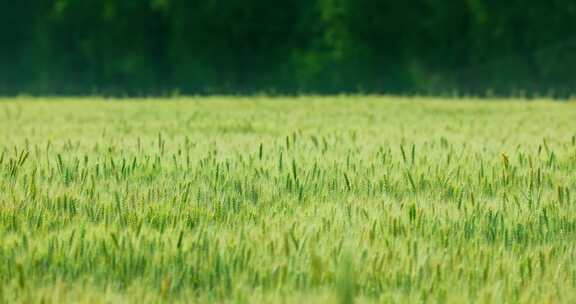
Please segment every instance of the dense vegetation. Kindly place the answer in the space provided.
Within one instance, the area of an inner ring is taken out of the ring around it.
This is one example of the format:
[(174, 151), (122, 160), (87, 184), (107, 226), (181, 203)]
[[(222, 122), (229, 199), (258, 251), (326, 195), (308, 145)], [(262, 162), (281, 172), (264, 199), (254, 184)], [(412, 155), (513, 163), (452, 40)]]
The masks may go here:
[(454, 91), (477, 94), (492, 92), (496, 94), (539, 94), (565, 96), (574, 92), (576, 64), (576, 2), (567, 0), (469, 0), (465, 1), (393, 0), (302, 0), (280, 1), (252, 0), (152, 0), (130, 1), (102, 0), (19, 0), (0, 3), (0, 94), (32, 93), (39, 94), (100, 94), (229, 93), (278, 92), (282, 93), (387, 92), (418, 92), (445, 93)]
[(310, 303), (318, 302), (451, 303), (574, 303), (576, 299), (576, 163), (575, 104), (567, 103), (505, 101), (494, 103), (360, 97), (359, 98), (239, 99), (221, 98), (108, 102), (90, 98), (81, 103), (70, 100), (4, 100), (0, 108), (0, 303), (126, 303), (159, 302)]

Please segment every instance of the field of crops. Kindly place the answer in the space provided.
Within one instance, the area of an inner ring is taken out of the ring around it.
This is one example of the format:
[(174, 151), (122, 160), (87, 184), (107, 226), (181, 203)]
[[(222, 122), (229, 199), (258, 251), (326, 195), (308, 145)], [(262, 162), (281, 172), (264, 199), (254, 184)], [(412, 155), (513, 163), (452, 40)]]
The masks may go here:
[(157, 100), (50, 99), (21, 98), (0, 100), (0, 303), (229, 303), (495, 303), (576, 303), (576, 102), (497, 100), (490, 101), (379, 97), (355, 97), (247, 98), (212, 97)]

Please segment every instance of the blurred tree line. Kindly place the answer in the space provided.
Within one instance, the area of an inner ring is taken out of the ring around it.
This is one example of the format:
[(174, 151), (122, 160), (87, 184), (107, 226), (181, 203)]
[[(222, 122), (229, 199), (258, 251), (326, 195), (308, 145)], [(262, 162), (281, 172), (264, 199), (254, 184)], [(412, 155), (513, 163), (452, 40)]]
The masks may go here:
[(345, 92), (394, 93), (539, 94), (567, 96), (576, 89), (576, 0), (402, 0), (300, 0), (278, 1), (256, 0), (19, 0), (0, 3), (0, 94), (98, 94), (131, 95), (237, 93), (340, 93)]

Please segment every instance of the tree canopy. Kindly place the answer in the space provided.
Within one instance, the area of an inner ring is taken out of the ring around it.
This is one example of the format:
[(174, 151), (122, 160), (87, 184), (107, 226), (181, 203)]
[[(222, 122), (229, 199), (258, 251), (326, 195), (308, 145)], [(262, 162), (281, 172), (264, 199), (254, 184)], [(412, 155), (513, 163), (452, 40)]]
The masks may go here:
[(0, 94), (75, 94), (154, 95), (178, 92), (183, 94), (276, 92), (281, 93), (440, 93), (457, 92), (475, 94), (549, 94), (564, 96), (572, 94), (576, 87), (576, 2), (564, 0), (464, 0), (435, 1), (431, 0), (293, 0), (287, 1), (235, 0), (20, 0), (0, 4)]

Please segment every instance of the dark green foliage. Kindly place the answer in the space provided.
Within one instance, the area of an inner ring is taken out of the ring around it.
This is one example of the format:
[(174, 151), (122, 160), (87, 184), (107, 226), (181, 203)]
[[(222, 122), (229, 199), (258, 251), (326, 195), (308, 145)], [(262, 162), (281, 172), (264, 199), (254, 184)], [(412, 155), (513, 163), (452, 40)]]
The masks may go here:
[(454, 91), (476, 94), (551, 94), (562, 97), (571, 94), (575, 86), (576, 52), (576, 2), (564, 0), (538, 1), (511, 1), (478, 0), (437, 2), (428, 0), (298, 0), (273, 2), (260, 0), (141, 0), (135, 1), (99, 0), (22, 0), (15, 2), (5, 1), (0, 6), (0, 95), (24, 93), (43, 94), (94, 94), (133, 95), (272, 92), (289, 93), (387, 92), (392, 93), (446, 93)]

